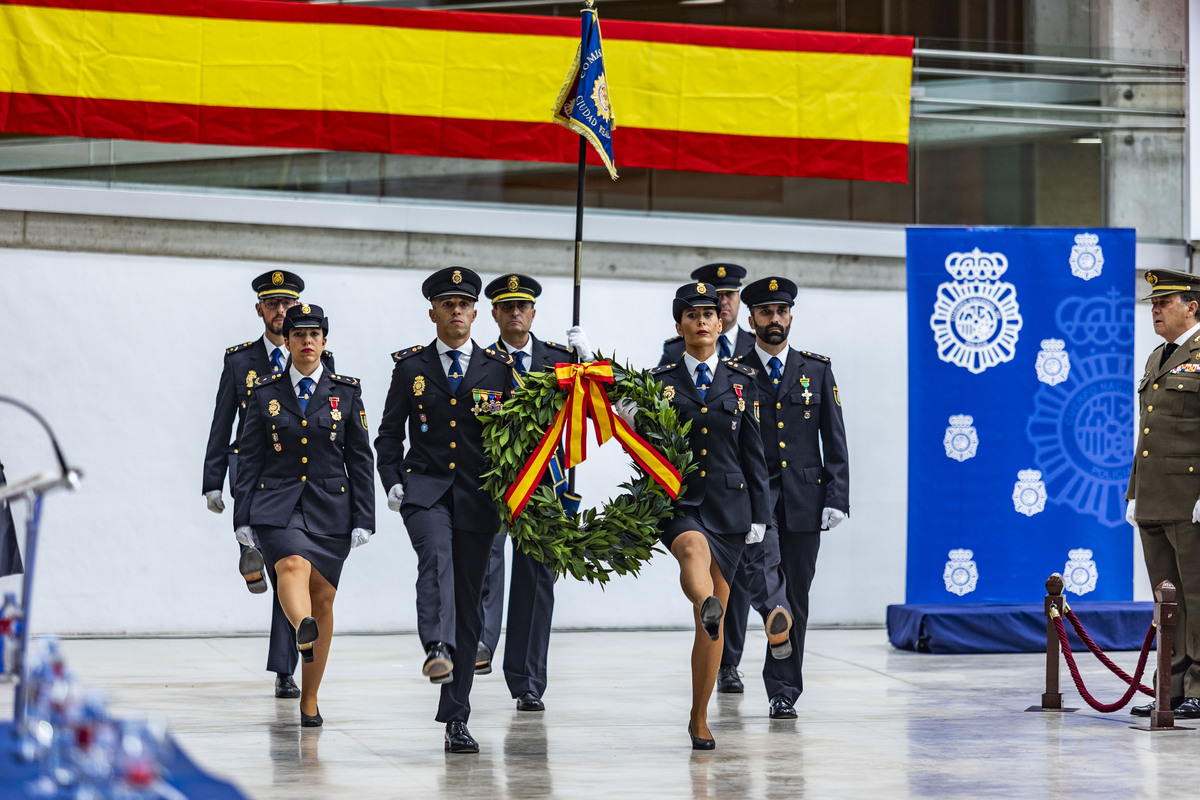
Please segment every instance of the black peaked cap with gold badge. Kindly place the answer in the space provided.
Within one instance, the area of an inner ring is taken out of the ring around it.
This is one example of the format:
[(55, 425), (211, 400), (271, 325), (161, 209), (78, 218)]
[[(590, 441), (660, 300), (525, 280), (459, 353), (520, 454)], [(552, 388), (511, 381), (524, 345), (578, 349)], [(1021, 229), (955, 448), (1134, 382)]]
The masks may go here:
[(755, 281), (746, 286), (741, 293), (741, 299), (744, 304), (751, 308), (758, 306), (774, 304), (784, 304), (790, 307), (794, 305), (795, 298), (798, 294), (798, 287), (793, 281), (780, 277), (767, 277)]
[(704, 282), (696, 282), (682, 285), (677, 289), (673, 305), (673, 315), (676, 322), (680, 321), (685, 310), (689, 308), (719, 307), (718, 289), (713, 284)]
[(431, 301), (444, 296), (462, 296), (474, 301), (479, 297), (482, 281), (478, 274), (472, 270), (461, 266), (451, 266), (436, 271), (425, 280), (422, 285), (422, 294)]
[(262, 274), (252, 280), (251, 284), (259, 299), (282, 296), (297, 299), (304, 288), (304, 281), (296, 274), (281, 270), (274, 270)]
[(490, 299), (493, 305), (509, 301), (523, 301), (535, 302), (542, 291), (541, 285), (531, 277), (526, 275), (513, 273), (502, 276), (490, 282), (484, 290), (484, 294)]
[(303, 303), (292, 306), (286, 313), (283, 325), (283, 334), (286, 338), (293, 328), (320, 328), (324, 334), (328, 334), (329, 326), (328, 319), (324, 314), (323, 309), (319, 306)]
[(1181, 292), (1200, 292), (1200, 276), (1182, 272), (1160, 269), (1146, 270), (1145, 278), (1151, 289), (1150, 294), (1140, 299), (1147, 300)]
[(730, 263), (718, 262), (702, 266), (694, 270), (691, 274), (691, 279), (715, 285), (717, 291), (738, 291), (741, 286), (741, 281), (746, 277), (747, 271), (743, 266)]

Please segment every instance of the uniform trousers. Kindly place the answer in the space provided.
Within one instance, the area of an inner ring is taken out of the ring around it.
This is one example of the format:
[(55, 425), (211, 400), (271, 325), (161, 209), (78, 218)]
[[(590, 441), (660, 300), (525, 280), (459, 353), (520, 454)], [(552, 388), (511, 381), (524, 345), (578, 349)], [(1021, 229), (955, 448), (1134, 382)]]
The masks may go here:
[(780, 561), (785, 580), (788, 606), (793, 616), (793, 626), (789, 634), (793, 652), (787, 661), (795, 682), (795, 688), (789, 687), (782, 694), (794, 703), (803, 689), (802, 668), (809, 608), (809, 593), (814, 576), (822, 531), (787, 531), (786, 513), (781, 502), (777, 507), (774, 522), (784, 531), (779, 534)]
[[(436, 720), (440, 722), (467, 721), (470, 714), (469, 696), (473, 684), (476, 649), (482, 630), (480, 603), (482, 588), (494, 535), (455, 527), (448, 493), (429, 509), (402, 506), (404, 522), (418, 555), (418, 600), (420, 596), (421, 563), (426, 557), (441, 558), (446, 549), (449, 553), (449, 572), (438, 576), (439, 589), (449, 583), (452, 602), (441, 610), (440, 618), (449, 615), (453, 618), (453, 636), (429, 640), (421, 633), (424, 642), (443, 641), (452, 649), (453, 681), (441, 685), (441, 694)], [(421, 610), (418, 606), (419, 626)], [(439, 539), (444, 546), (438, 546)]]
[[(752, 605), (764, 620), (775, 607), (789, 607), (784, 576), (781, 569), (778, 528), (773, 520), (767, 529), (762, 542), (746, 546), (730, 586), (729, 600), (725, 618), (725, 636), (721, 667), (736, 667), (740, 663), (745, 640), (749, 610)], [(796, 658), (776, 659), (771, 657), (769, 644), (762, 673), (768, 697), (784, 696), (794, 700), (799, 694), (799, 662)]]
[(1173, 639), (1171, 686), (1171, 697), (1200, 697), (1200, 525), (1188, 521), (1174, 521), (1138, 522), (1145, 560), (1152, 587), (1156, 587), (1164, 580), (1168, 580), (1177, 588), (1178, 617)]

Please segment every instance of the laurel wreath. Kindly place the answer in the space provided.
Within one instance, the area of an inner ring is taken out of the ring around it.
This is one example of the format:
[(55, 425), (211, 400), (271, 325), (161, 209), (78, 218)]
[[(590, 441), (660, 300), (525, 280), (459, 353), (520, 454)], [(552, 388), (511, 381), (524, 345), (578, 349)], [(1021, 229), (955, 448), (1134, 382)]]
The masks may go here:
[[(662, 523), (676, 515), (670, 496), (635, 462), (636, 477), (619, 485), (625, 492), (605, 504), (602, 510), (588, 509), (575, 518), (568, 517), (550, 486), (540, 483), (520, 515), (507, 528), (517, 547), (558, 574), (603, 585), (613, 575), (636, 575), (655, 550)], [(483, 445), (492, 467), (483, 477), (483, 484), (506, 521), (510, 515), (504, 497), (567, 398), (568, 390), (559, 388), (553, 368), (524, 374), (525, 383), (498, 412), (483, 417)], [(681, 423), (675, 410), (662, 395), (662, 385), (648, 373), (613, 364), (614, 383), (605, 387), (612, 405), (625, 398), (637, 404), (636, 431), (684, 476), (696, 469), (687, 439), (691, 421)]]

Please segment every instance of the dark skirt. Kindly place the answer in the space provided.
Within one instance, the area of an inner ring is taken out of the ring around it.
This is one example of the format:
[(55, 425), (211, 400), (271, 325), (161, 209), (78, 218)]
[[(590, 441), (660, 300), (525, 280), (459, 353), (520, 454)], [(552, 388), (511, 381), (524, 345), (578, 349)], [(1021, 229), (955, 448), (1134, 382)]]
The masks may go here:
[(695, 508), (688, 508), (684, 514), (663, 523), (660, 540), (669, 549), (676, 538), (684, 532), (692, 530), (701, 531), (708, 542), (712, 557), (728, 584), (732, 584), (745, 544), (745, 534), (717, 534), (709, 532), (696, 513)]
[(336, 589), (338, 585), (343, 564), (351, 549), (351, 538), (349, 534), (331, 535), (312, 532), (307, 529), (301, 508), (297, 506), (285, 528), (258, 526), (256, 532), (266, 564), (273, 569), (275, 563), (288, 556), (296, 555), (305, 559)]

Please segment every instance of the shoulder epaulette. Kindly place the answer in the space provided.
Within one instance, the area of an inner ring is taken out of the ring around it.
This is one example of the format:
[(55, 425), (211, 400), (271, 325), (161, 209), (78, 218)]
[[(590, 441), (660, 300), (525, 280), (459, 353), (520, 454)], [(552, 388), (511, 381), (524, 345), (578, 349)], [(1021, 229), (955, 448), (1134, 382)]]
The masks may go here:
[(333, 354), (331, 350), (327, 349), (323, 351), (321, 356), (322, 360), (328, 360), (333, 358)]
[(571, 353), (572, 351), (571, 347), (555, 342), (543, 340), (543, 344), (551, 348), (567, 353)]
[(756, 373), (755, 369), (734, 359), (728, 359), (721, 363), (723, 363), (732, 370), (739, 372), (749, 377), (754, 377)]
[(280, 379), (284, 376), (285, 372), (281, 372), (257, 378), (255, 381), (253, 389), (263, 386)]
[(395, 362), (399, 362), (409, 357), (418, 353), (425, 348), (421, 345), (417, 345), (406, 349), (398, 351), (392, 354), (392, 357)]
[(359, 385), (359, 379), (352, 377), (335, 374), (330, 374), (330, 379), (337, 382), (349, 385)]
[(648, 370), (650, 374), (655, 375), (668, 371), (677, 365), (673, 363), (669, 364), (655, 367), (649, 370)]
[(801, 354), (807, 357), (813, 358), (826, 363), (830, 363), (831, 359), (827, 356), (810, 352), (811, 351), (801, 350)]
[(254, 344), (256, 340), (248, 342), (242, 344), (233, 346), (226, 349), (226, 354), (232, 354), (239, 351), (243, 350), (249, 347)]
[(683, 339), (682, 335), (679, 335), (669, 338), (664, 341), (664, 346), (667, 345), (682, 341)]
[(490, 357), (508, 366), (510, 366), (515, 363), (515, 359), (510, 354), (495, 347), (484, 347), (484, 353)]

